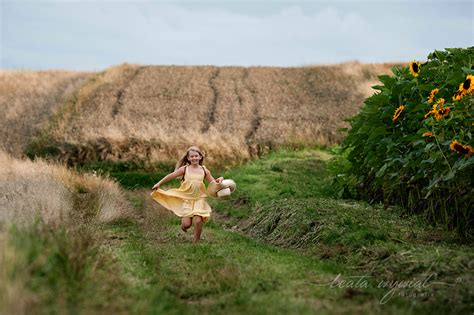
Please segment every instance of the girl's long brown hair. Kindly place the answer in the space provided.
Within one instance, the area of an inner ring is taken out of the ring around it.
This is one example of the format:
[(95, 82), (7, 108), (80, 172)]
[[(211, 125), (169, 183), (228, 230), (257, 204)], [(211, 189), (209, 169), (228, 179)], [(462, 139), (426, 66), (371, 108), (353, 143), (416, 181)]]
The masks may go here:
[(186, 151), (184, 155), (180, 158), (176, 164), (175, 169), (176, 170), (182, 166), (191, 164), (189, 160), (188, 159), (188, 155), (190, 151), (194, 151), (199, 153), (198, 154), (201, 156), (201, 160), (199, 162), (200, 165), (202, 165), (204, 160), (204, 155), (200, 149), (196, 146), (190, 146)]

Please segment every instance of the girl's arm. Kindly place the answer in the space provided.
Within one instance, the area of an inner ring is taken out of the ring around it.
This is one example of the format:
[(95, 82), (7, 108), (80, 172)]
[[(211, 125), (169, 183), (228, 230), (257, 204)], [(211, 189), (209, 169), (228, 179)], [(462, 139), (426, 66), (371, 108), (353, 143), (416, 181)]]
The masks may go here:
[(220, 177), (216, 179), (212, 178), (214, 177), (212, 176), (210, 171), (206, 168), (204, 168), (206, 176), (205, 177), (209, 184), (210, 183), (214, 181), (217, 181), (215, 182), (220, 183), (223, 179), (223, 177)]
[(184, 174), (185, 166), (182, 166), (173, 172), (167, 175), (163, 178), (156, 184), (152, 187), (152, 190), (159, 189), (161, 185), (175, 178), (183, 175)]

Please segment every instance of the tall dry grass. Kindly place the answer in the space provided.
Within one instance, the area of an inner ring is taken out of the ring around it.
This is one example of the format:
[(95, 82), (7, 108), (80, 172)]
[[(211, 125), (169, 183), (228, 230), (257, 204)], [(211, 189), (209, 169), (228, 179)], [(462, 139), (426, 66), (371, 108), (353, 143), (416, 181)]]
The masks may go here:
[[(104, 270), (107, 260), (97, 248), (102, 240), (95, 236), (95, 224), (133, 217), (133, 211), (117, 183), (105, 178), (97, 177), (91, 174), (77, 174), (58, 164), (52, 164), (42, 160), (33, 161), (17, 159), (0, 150), (0, 313), (11, 314), (25, 314), (37, 307), (44, 311), (48, 310), (48, 303), (54, 303), (53, 310), (65, 311), (77, 303), (87, 305), (87, 288), (103, 278), (107, 281), (116, 281), (114, 277), (109, 277)], [(97, 288), (99, 292), (105, 284)]]
[[(99, 222), (106, 222), (129, 215), (130, 209), (118, 184), (110, 180), (94, 176), (90, 174), (77, 174), (58, 164), (53, 164), (40, 160), (34, 161), (16, 159), (0, 151), (0, 205), (0, 222), (13, 222), (23, 224), (31, 223), (36, 217), (48, 224), (64, 224), (70, 219), (79, 215), (84, 218), (94, 210), (93, 218)], [(94, 204), (87, 204), (86, 202), (94, 201)]]
[[(208, 164), (217, 164), (223, 161), (230, 164), (243, 162), (272, 148), (284, 145), (329, 145), (340, 141), (344, 134), (336, 132), (338, 128), (347, 126), (343, 119), (355, 114), (365, 98), (373, 92), (370, 86), (375, 85), (377, 75), (389, 73), (390, 64), (371, 65), (352, 62), (347, 64), (290, 68), (260, 67), (164, 66), (146, 66), (123, 64), (96, 74), (75, 88), (75, 92), (58, 107), (48, 125), (41, 128), (43, 136), (41, 146), (46, 144), (57, 149), (60, 159), (71, 164), (86, 160), (125, 160), (138, 159), (148, 161), (175, 160), (191, 143), (199, 146), (208, 154)], [(27, 107), (32, 98), (24, 98), (20, 107)]]

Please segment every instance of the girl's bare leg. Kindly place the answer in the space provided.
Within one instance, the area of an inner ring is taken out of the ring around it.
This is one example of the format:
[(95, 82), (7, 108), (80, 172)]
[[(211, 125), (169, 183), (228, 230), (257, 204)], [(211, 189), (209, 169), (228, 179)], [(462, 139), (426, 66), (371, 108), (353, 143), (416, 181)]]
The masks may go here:
[(188, 229), (191, 227), (192, 223), (192, 218), (190, 217), (183, 217), (181, 220), (181, 229), (185, 232), (187, 232), (187, 228)]
[(194, 242), (196, 242), (200, 240), (200, 237), (202, 229), (202, 217), (200, 216), (194, 216)]

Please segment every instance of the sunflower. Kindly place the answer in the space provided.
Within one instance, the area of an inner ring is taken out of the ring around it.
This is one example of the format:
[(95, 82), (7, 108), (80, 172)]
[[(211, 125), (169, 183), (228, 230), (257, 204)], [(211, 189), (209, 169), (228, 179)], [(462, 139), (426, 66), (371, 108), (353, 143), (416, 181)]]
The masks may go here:
[(432, 103), (434, 99), (434, 96), (440, 91), (436, 88), (434, 89), (430, 92), (430, 94), (428, 100), (429, 103)]
[(421, 135), (424, 137), (434, 137), (434, 134), (431, 132), (426, 132)]
[(455, 151), (459, 154), (462, 154), (470, 156), (474, 154), (473, 148), (469, 145), (462, 145), (459, 141), (455, 140), (453, 140), (450, 145), (450, 149)]
[(420, 71), (420, 63), (415, 61), (412, 61), (409, 66), (409, 69), (411, 73), (414, 77), (417, 77), (419, 75)]
[(436, 120), (440, 120), (448, 115), (450, 111), (450, 108), (448, 107), (443, 107), (445, 100), (444, 98), (440, 98), (434, 105), (433, 103), (432, 109), (426, 114), (424, 116), (425, 119), (431, 115), (431, 114), (435, 115)]
[(474, 90), (474, 75), (469, 75), (465, 78), (467, 79), (459, 86), (459, 90), (461, 90), (462, 88), (463, 93), (468, 94), (472, 93)]
[(392, 121), (396, 121), (401, 113), (404, 109), (405, 107), (404, 105), (400, 105), (395, 111), (395, 112), (392, 118)]
[(458, 101), (462, 99), (465, 95), (470, 94), (474, 91), (474, 75), (468, 75), (463, 83), (460, 84), (458, 89), (454, 95), (452, 99)]
[(453, 101), (457, 101), (461, 100), (463, 96), (464, 96), (462, 92), (458, 91), (453, 95)]
[(450, 107), (443, 107), (441, 106), (435, 113), (435, 117), (437, 121), (441, 120), (443, 117), (447, 117), (448, 116), (450, 111)]
[(424, 116), (425, 119), (429, 117), (431, 114), (435, 114), (437, 111), (438, 102), (434, 104), (433, 103), (432, 109), (426, 114)]

